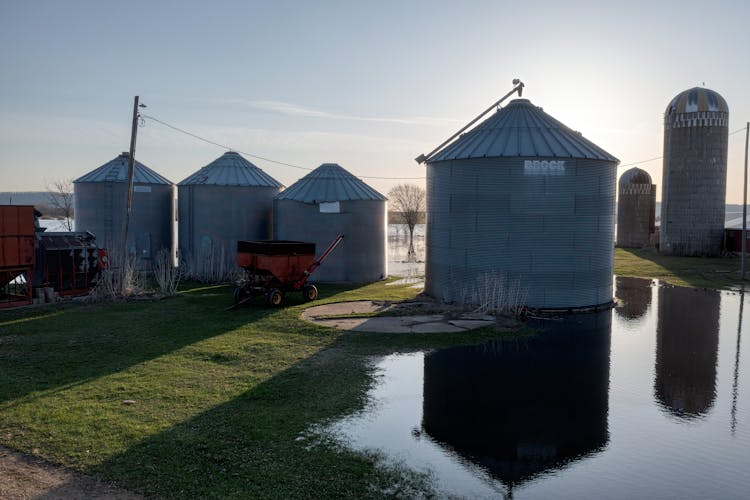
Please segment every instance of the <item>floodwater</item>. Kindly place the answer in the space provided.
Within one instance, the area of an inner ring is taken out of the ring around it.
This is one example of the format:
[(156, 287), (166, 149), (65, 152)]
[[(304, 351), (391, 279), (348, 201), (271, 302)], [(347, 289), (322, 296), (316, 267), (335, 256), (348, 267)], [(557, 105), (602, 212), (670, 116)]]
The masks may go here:
[(425, 254), (425, 224), (419, 224), (415, 225), (413, 242), (416, 256), (416, 262), (408, 262), (409, 237), (408, 228), (406, 224), (388, 224), (388, 273), (392, 276), (417, 276), (424, 275), (425, 268), (424, 264)]
[(430, 474), (440, 494), (475, 498), (511, 496), (521, 498), (750, 498), (750, 368), (741, 362), (748, 359), (749, 329), (750, 299), (749, 294), (688, 289), (635, 278), (616, 278), (617, 308), (600, 313), (580, 315), (534, 323), (545, 332), (528, 338), (376, 358), (377, 378), (364, 411), (344, 417), (326, 429), (349, 447), (376, 451), (388, 462)]

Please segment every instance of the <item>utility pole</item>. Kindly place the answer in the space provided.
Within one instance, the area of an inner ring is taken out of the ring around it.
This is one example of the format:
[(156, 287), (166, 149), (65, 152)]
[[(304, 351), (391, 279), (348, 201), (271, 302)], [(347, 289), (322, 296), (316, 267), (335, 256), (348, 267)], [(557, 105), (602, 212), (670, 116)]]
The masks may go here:
[(122, 264), (125, 265), (127, 261), (127, 243), (129, 220), (132, 206), (132, 202), (134, 178), (134, 156), (136, 147), (139, 103), (139, 96), (135, 96), (134, 101), (131, 134), (128, 169), (126, 208), (123, 227), (122, 244), (121, 248), (122, 254)]
[(747, 196), (748, 174), (748, 144), (750, 137), (750, 122), (746, 122), (746, 143), (744, 163), (743, 203), (743, 214), (742, 231), (741, 235), (742, 239), (741, 245), (741, 280), (745, 280), (746, 265), (745, 265), (747, 249)]

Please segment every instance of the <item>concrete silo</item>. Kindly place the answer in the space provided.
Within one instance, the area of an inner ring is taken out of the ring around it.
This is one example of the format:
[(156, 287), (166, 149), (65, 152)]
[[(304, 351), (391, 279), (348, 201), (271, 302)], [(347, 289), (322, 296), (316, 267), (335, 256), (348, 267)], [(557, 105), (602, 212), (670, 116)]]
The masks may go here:
[[(97, 246), (109, 248), (113, 253), (121, 250), (124, 221), (127, 201), (129, 153), (124, 152), (113, 160), (79, 178), (74, 181), (75, 207), (75, 231), (88, 231), (96, 235)], [(174, 184), (140, 162), (134, 161), (133, 193), (126, 245), (130, 254), (138, 257), (137, 267), (142, 268), (149, 268), (160, 249), (168, 249), (171, 253), (173, 242)]]
[(475, 304), (509, 293), (516, 297), (510, 299), (534, 308), (583, 308), (612, 302), (612, 292), (615, 192), (617, 159), (524, 99), (516, 99), (474, 128), (427, 159), (426, 292), (433, 297), (458, 303)]
[(655, 206), (656, 186), (652, 183), (650, 175), (644, 170), (637, 168), (631, 168), (620, 177), (618, 190), (617, 231), (617, 246), (629, 248), (639, 248), (649, 245), (651, 238), (655, 231)]
[(229, 151), (178, 183), (178, 203), (179, 255), (182, 262), (188, 263), (197, 274), (209, 273), (209, 268), (224, 269), (235, 264), (237, 240), (258, 240), (271, 238), (273, 199), (280, 191), (283, 185), (237, 153)]
[(660, 252), (669, 255), (698, 256), (717, 256), (721, 250), (725, 218), (728, 136), (728, 107), (724, 98), (714, 91), (696, 87), (678, 94), (667, 106), (664, 119), (664, 150), (660, 237)]
[(323, 282), (370, 282), (385, 278), (387, 274), (387, 202), (384, 196), (337, 164), (326, 163), (320, 166), (275, 197), (274, 204), (274, 239), (315, 242), (318, 256), (338, 234), (343, 233), (346, 237), (326, 261), (315, 272), (313, 280)]

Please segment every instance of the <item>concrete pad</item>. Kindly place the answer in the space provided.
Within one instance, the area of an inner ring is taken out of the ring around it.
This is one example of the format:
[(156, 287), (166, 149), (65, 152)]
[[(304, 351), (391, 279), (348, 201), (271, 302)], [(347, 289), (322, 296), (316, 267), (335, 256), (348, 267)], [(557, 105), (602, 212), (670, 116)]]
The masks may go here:
[(479, 328), (487, 326), (491, 326), (495, 323), (494, 321), (465, 319), (460, 319), (456, 320), (452, 320), (447, 323), (467, 330)]
[(461, 332), (466, 331), (466, 329), (456, 326), (450, 324), (445, 322), (431, 322), (429, 323), (425, 323), (417, 324), (412, 326), (411, 331), (415, 333), (448, 333)]

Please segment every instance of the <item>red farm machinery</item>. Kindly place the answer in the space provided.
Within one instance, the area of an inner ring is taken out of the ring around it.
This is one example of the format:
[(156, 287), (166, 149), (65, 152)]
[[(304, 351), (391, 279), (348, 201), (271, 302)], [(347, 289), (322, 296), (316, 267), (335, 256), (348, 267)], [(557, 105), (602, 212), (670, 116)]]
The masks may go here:
[(242, 304), (254, 296), (264, 295), (267, 304), (275, 307), (281, 305), (287, 292), (301, 291), (305, 301), (313, 301), (319, 296), (316, 286), (308, 282), (309, 277), (343, 239), (345, 235), (339, 234), (319, 257), (315, 258), (315, 243), (278, 240), (256, 241), (238, 241), (237, 252), (237, 264), (246, 271), (246, 281), (235, 289), (234, 298), (234, 306)]

